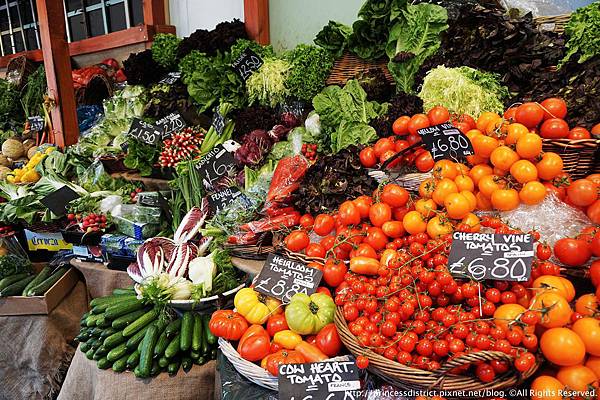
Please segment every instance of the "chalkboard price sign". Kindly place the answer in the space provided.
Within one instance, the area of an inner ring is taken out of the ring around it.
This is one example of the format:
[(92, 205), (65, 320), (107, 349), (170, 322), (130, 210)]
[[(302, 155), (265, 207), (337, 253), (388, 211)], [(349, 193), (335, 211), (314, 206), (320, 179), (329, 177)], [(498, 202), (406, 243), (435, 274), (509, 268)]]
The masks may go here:
[(532, 262), (534, 257), (533, 244), (533, 237), (529, 234), (508, 234), (476, 233), (454, 232), (448, 263), (448, 267), (451, 274), (457, 277), (474, 279), (478, 281), (483, 280), (524, 281), (530, 278)]
[(346, 400), (361, 399), (361, 388), (357, 366), (354, 361), (323, 361), (323, 362), (299, 364), (284, 364), (279, 366), (278, 376), (279, 400)]
[(249, 201), (245, 195), (236, 187), (229, 187), (229, 188), (219, 191), (208, 196), (208, 200), (211, 211), (215, 214), (222, 210), (226, 207), (233, 201), (241, 196), (241, 199), (249, 205)]
[(181, 115), (177, 112), (173, 112), (157, 121), (155, 125), (158, 129), (162, 131), (162, 139), (170, 138), (174, 132), (181, 130), (186, 127), (185, 121)]
[(234, 60), (231, 66), (239, 75), (245, 81), (256, 71), (263, 65), (263, 60), (254, 51), (247, 47), (238, 58)]
[(129, 135), (145, 143), (153, 145), (159, 142), (162, 138), (163, 134), (162, 130), (155, 126), (151, 124), (145, 122), (138, 118), (134, 118), (129, 131)]
[(223, 132), (225, 125), (225, 120), (224, 116), (220, 113), (220, 106), (216, 106), (215, 109), (212, 122), (212, 126), (213, 126), (215, 130), (219, 135), (220, 136)]
[(229, 151), (220, 143), (204, 156), (196, 166), (198, 170), (203, 177), (203, 183), (206, 190), (209, 191), (213, 190), (215, 183), (221, 178), (227, 176), (231, 177), (235, 175), (236, 170), (234, 157), (234, 153)]
[(181, 78), (181, 72), (169, 72), (166, 77), (165, 77), (158, 82), (161, 84), (165, 84), (172, 85), (176, 82)]
[(33, 116), (28, 118), (29, 126), (31, 131), (40, 132), (44, 130), (45, 126), (45, 121), (43, 117), (39, 116)]
[(425, 146), (432, 156), (434, 160), (445, 159), (457, 159), (474, 154), (473, 147), (468, 137), (450, 123), (441, 124), (417, 130), (422, 139)]
[(74, 190), (66, 185), (62, 187), (44, 197), (40, 201), (43, 205), (53, 213), (59, 216), (63, 216), (66, 212), (66, 207), (68, 203), (80, 197)]
[(270, 253), (263, 267), (256, 280), (255, 290), (271, 297), (276, 298), (287, 304), (295, 293), (303, 293), (309, 295), (313, 294), (316, 290), (322, 278), (322, 272), (315, 268), (309, 267), (302, 263), (287, 258), (277, 254)]

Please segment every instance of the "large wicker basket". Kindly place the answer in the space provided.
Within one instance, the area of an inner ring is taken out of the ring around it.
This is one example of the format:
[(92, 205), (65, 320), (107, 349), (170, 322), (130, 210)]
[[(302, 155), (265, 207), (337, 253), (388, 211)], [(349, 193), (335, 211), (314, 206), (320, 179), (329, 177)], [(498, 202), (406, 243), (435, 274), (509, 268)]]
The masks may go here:
[(547, 16), (543, 16), (537, 17), (533, 20), (539, 28), (543, 30), (548, 30), (553, 31), (557, 33), (563, 33), (566, 25), (570, 19), (571, 14), (563, 14), (565, 15)]
[(539, 366), (538, 362), (529, 370), (522, 374), (518, 373), (515, 369), (511, 369), (505, 374), (497, 377), (491, 382), (485, 383), (471, 376), (452, 374), (448, 371), (460, 366), (483, 361), (502, 360), (512, 363), (514, 359), (509, 355), (499, 351), (483, 351), (464, 355), (447, 362), (438, 371), (427, 371), (409, 367), (394, 361), (390, 360), (359, 344), (355, 336), (350, 332), (342, 313), (341, 308), (337, 308), (335, 316), (335, 323), (342, 341), (348, 350), (355, 356), (363, 355), (369, 358), (369, 370), (392, 384), (402, 388), (412, 389), (456, 391), (496, 390), (516, 387), (529, 377), (533, 375)]
[(564, 164), (564, 171), (570, 174), (572, 178), (579, 179), (596, 172), (600, 171), (600, 139), (582, 139), (578, 140), (562, 139), (543, 139), (543, 150), (546, 152), (554, 152), (560, 155)]
[(327, 85), (344, 85), (347, 81), (356, 77), (362, 72), (372, 69), (382, 69), (388, 83), (393, 85), (395, 81), (389, 71), (387, 65), (388, 61), (384, 58), (372, 61), (370, 60), (364, 60), (346, 51), (340, 59), (336, 60), (329, 77), (327, 80)]
[(16, 87), (21, 88), (25, 85), (27, 79), (36, 69), (36, 64), (32, 61), (28, 59), (23, 55), (10, 59), (7, 66), (6, 73), (6, 80), (14, 84)]

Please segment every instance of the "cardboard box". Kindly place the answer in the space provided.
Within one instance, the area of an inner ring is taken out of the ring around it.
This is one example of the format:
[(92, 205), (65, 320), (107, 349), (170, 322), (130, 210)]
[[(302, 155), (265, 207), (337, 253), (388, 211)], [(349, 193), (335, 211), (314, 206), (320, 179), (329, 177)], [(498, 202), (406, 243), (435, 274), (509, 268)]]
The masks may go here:
[[(72, 267), (42, 296), (34, 296), (30, 297), (22, 296), (13, 296), (0, 298), (0, 316), (23, 315), (48, 315), (52, 310), (58, 306), (64, 297), (70, 293), (79, 280), (78, 271)], [(34, 268), (38, 273), (44, 265), (34, 264)]]

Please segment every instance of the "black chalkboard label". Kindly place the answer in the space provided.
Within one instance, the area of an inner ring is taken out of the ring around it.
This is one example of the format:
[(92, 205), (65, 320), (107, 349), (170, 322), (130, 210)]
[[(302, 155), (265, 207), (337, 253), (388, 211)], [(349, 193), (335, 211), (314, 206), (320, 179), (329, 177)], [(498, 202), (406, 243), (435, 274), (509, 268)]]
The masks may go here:
[(165, 84), (172, 85), (179, 80), (181, 76), (181, 72), (169, 72), (164, 78), (159, 81), (160, 84)]
[(233, 201), (238, 198), (241, 198), (243, 203), (249, 205), (249, 201), (245, 195), (236, 187), (229, 187), (229, 188), (219, 191), (209, 195), (208, 198), (209, 206), (212, 212), (215, 214), (222, 210), (226, 207)]
[(279, 400), (349, 400), (361, 398), (361, 386), (357, 367), (354, 361), (324, 361), (315, 363), (295, 364), (284, 364), (279, 366), (278, 377)]
[(160, 129), (152, 124), (147, 123), (138, 118), (134, 118), (129, 131), (129, 135), (145, 143), (153, 145), (157, 143), (161, 140), (163, 133)]
[(225, 120), (224, 116), (220, 113), (220, 106), (216, 106), (215, 109), (213, 116), (212, 125), (219, 136), (222, 134), (225, 126)]
[(451, 274), (457, 277), (467, 278), (477, 280), (525, 281), (529, 279), (534, 256), (533, 245), (533, 237), (529, 234), (508, 234), (476, 233), (454, 232), (448, 263), (448, 267)]
[(231, 66), (239, 75), (245, 81), (256, 71), (263, 65), (263, 61), (258, 54), (249, 48), (246, 48), (238, 58), (234, 60)]
[(417, 130), (422, 139), (425, 146), (432, 156), (433, 160), (446, 159), (457, 159), (474, 154), (473, 147), (468, 137), (450, 123), (445, 123), (429, 127)]
[(155, 127), (162, 131), (162, 139), (170, 138), (174, 132), (179, 131), (186, 127), (186, 123), (182, 116), (177, 111), (166, 116), (155, 122)]
[(65, 214), (68, 203), (80, 197), (75, 191), (66, 185), (49, 194), (40, 200), (42, 204), (56, 215), (61, 216)]
[(39, 116), (33, 116), (28, 118), (29, 126), (31, 131), (33, 131), (40, 132), (44, 130), (45, 126), (45, 120), (43, 117)]
[(256, 280), (255, 290), (267, 295), (278, 299), (285, 303), (289, 303), (292, 296), (297, 293), (303, 293), (309, 295), (313, 294), (316, 290), (322, 278), (322, 272), (315, 268), (310, 267), (298, 261), (292, 260), (277, 254), (270, 253), (267, 258), (263, 267)]
[(227, 176), (233, 177), (236, 170), (234, 156), (233, 152), (228, 151), (222, 144), (219, 144), (201, 158), (196, 167), (203, 177), (203, 183), (206, 190), (209, 191), (213, 190), (216, 181)]

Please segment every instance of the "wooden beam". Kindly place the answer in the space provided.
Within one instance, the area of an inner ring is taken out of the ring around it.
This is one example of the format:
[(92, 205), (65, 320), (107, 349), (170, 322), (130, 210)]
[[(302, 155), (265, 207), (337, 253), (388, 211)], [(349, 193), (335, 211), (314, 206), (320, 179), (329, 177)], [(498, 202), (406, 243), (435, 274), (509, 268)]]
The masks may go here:
[(269, 0), (244, 0), (244, 20), (249, 37), (259, 43), (265, 45), (270, 43), (269, 18)]
[(55, 144), (62, 148), (76, 143), (79, 135), (71, 67), (69, 48), (66, 40), (64, 10), (63, 1), (49, 0), (36, 0), (39, 21), (40, 37), (49, 94), (56, 104), (51, 113), (54, 135)]
[(144, 23), (148, 25), (165, 25), (166, 23), (165, 3), (164, 0), (143, 0), (143, 9)]

